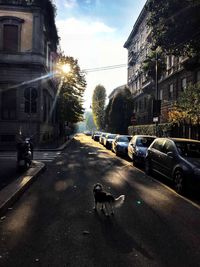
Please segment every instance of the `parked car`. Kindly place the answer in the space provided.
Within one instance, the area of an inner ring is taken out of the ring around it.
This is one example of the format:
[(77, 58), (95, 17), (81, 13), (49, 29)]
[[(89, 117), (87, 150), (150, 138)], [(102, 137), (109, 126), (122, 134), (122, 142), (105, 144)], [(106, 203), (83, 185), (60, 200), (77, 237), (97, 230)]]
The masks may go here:
[(150, 146), (147, 151), (145, 162), (145, 170), (147, 174), (154, 172), (158, 173), (167, 178), (173, 181), (175, 189), (178, 193), (182, 193), (189, 188), (200, 189), (200, 141), (188, 139), (174, 138), (156, 138)]
[(102, 134), (101, 132), (101, 135), (99, 139), (99, 143), (103, 145), (104, 144), (104, 140), (106, 136), (108, 133), (103, 132)]
[(128, 151), (128, 145), (132, 137), (133, 136), (127, 135), (117, 135), (112, 143), (112, 150), (117, 156), (120, 155), (125, 155), (123, 156), (127, 155)]
[(118, 134), (109, 134), (111, 133), (107, 134), (104, 140), (104, 145), (107, 149), (111, 149), (112, 147), (112, 143), (115, 138), (117, 135)]
[(101, 132), (94, 132), (94, 133), (92, 137), (95, 141), (99, 141), (100, 136), (101, 134)]
[(91, 136), (92, 134), (92, 132), (90, 131), (86, 131), (88, 130), (84, 131), (84, 134), (88, 136)]
[(130, 141), (128, 147), (128, 155), (132, 160), (134, 165), (141, 163), (139, 164), (144, 164), (146, 155), (146, 152), (151, 143), (153, 142), (156, 137), (157, 136), (143, 135), (134, 135)]

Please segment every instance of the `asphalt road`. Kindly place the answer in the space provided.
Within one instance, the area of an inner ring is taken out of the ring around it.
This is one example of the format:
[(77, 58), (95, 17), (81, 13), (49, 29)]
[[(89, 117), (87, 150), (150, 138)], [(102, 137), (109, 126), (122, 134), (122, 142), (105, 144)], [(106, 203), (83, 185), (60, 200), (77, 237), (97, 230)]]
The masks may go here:
[[(0, 151), (0, 190), (2, 189), (18, 178), (22, 173), (19, 172), (16, 167), (17, 155), (16, 151)], [(33, 158), (34, 160), (43, 162), (47, 165), (53, 161), (60, 153), (59, 151), (34, 151), (34, 156)]]
[[(70, 144), (48, 167), (47, 169), (6, 215), (0, 221), (0, 266), (27, 267), (33, 266), (86, 267), (115, 267), (143, 266), (195, 267), (200, 265), (200, 209), (164, 186), (149, 177), (126, 161), (117, 157), (87, 136), (78, 135)], [(107, 218), (100, 212), (96, 213), (92, 210), (93, 206), (92, 188), (96, 182), (100, 182), (116, 197), (121, 194), (126, 194), (125, 203), (121, 208), (117, 209), (113, 217)]]

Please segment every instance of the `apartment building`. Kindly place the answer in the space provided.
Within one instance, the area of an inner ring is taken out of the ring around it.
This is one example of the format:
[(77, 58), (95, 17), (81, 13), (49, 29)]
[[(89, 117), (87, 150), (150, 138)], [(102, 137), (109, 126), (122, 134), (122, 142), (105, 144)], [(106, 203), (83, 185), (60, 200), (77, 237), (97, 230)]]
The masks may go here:
[[(127, 83), (130, 90), (133, 96), (134, 104), (134, 115), (136, 118), (136, 124), (147, 124), (153, 120), (151, 108), (152, 109), (153, 94), (152, 96), (153, 90), (153, 83), (149, 80), (147, 76), (142, 69), (142, 65), (144, 61), (150, 50), (149, 31), (147, 27), (147, 18), (148, 14), (144, 6), (127, 40), (123, 46), (128, 49), (128, 79)], [(148, 89), (146, 93), (144, 89)]]
[(158, 82), (158, 91), (156, 94), (156, 89), (155, 82), (146, 75), (142, 69), (142, 65), (146, 57), (151, 50), (151, 38), (150, 34), (151, 32), (147, 25), (148, 11), (144, 6), (124, 46), (128, 51), (128, 79), (127, 83), (133, 96), (134, 104), (134, 114), (136, 119), (134, 125), (151, 124), (153, 123), (153, 99), (158, 98), (161, 102), (161, 113), (159, 117), (159, 122), (164, 123), (168, 121), (168, 111), (172, 108), (174, 103), (178, 98), (182, 90), (184, 90), (189, 83), (193, 84), (200, 81), (200, 68), (191, 68), (188, 70), (185, 66), (190, 59), (186, 58), (178, 58), (172, 55), (166, 56), (166, 65), (167, 67), (161, 78)]
[(56, 54), (58, 41), (58, 37), (54, 19), (54, 8), (49, 0), (43, 1), (31, 0), (0, 0), (0, 95), (0, 147), (15, 144), (18, 135), (27, 136), (32, 136), (35, 143), (46, 141), (55, 138), (58, 133), (58, 125), (56, 119), (56, 110), (51, 110), (55, 97), (57, 88), (53, 73), (56, 59)]

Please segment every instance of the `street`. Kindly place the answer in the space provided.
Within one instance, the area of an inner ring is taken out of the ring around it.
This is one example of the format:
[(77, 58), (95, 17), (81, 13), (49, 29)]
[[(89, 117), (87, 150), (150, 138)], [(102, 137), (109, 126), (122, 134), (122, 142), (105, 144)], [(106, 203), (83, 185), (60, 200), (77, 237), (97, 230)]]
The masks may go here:
[[(17, 153), (13, 151), (0, 151), (0, 190), (9, 184), (17, 178), (20, 174), (17, 169), (16, 167)], [(59, 151), (34, 151), (33, 161), (34, 160), (42, 162), (43, 162), (47, 165), (53, 161), (60, 153)]]
[[(0, 266), (7, 267), (32, 266), (87, 267), (100, 266), (113, 267), (131, 266), (188, 267), (199, 266), (200, 258), (200, 208), (175, 193), (150, 177), (145, 175), (143, 171), (132, 166), (130, 162), (116, 156), (90, 137), (81, 134), (76, 136), (65, 150), (61, 153), (56, 155), (48, 164), (47, 168), (8, 212), (0, 220)], [(102, 183), (107, 191), (117, 197), (121, 194), (125, 194), (125, 202), (121, 208), (115, 210), (115, 215), (107, 218), (101, 211), (93, 212), (94, 201), (93, 196), (93, 185), (98, 182)]]

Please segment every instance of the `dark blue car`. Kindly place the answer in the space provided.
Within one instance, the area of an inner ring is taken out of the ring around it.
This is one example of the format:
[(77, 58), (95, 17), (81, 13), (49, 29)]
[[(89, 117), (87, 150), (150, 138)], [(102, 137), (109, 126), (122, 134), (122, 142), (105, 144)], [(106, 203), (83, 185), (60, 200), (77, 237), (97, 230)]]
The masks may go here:
[(182, 193), (188, 189), (187, 188), (200, 190), (200, 141), (188, 139), (174, 138), (157, 138), (149, 147), (147, 151), (145, 162), (145, 170), (148, 175), (152, 172), (155, 172), (173, 181), (175, 189), (178, 193)]

